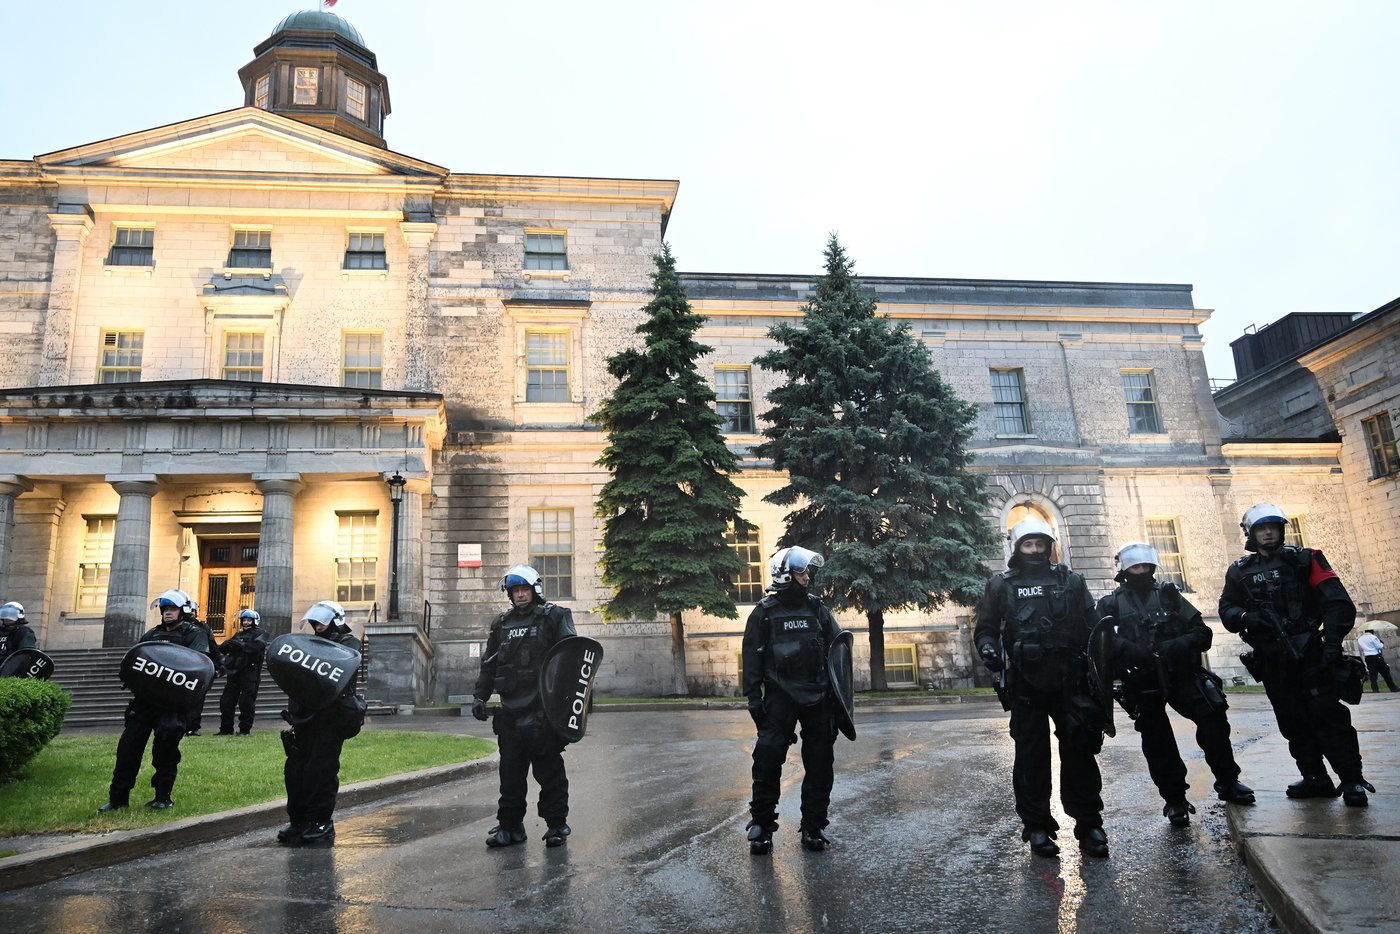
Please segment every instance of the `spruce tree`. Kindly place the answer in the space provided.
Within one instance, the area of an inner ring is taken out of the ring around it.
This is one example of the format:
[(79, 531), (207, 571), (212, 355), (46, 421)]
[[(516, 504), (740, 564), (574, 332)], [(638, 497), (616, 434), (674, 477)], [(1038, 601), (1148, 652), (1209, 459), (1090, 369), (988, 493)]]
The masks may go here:
[(983, 589), (986, 573), (981, 561), (994, 549), (994, 532), (982, 514), (989, 500), (983, 478), (967, 471), (975, 407), (961, 400), (933, 366), (928, 351), (906, 326), (876, 314), (876, 303), (860, 292), (852, 263), (833, 234), (826, 248), (826, 267), (800, 325), (779, 324), (768, 333), (779, 346), (756, 360), (761, 367), (782, 374), (786, 381), (768, 395), (766, 440), (753, 451), (787, 473), (788, 483), (765, 498), (775, 504), (794, 507), (779, 545), (797, 545), (825, 552), (826, 562), (815, 583), (833, 608), (852, 608), (866, 615), (870, 628), (872, 687), (885, 690), (883, 614), (892, 609), (936, 609), (949, 600), (972, 604)]
[(712, 350), (694, 338), (706, 319), (691, 310), (669, 246), (663, 244), (652, 278), (652, 299), (645, 307), (646, 319), (635, 331), (644, 336), (644, 347), (625, 350), (607, 359), (608, 370), (619, 382), (594, 418), (607, 433), (607, 445), (598, 463), (612, 474), (596, 500), (597, 515), (603, 519), (602, 581), (615, 592), (602, 609), (604, 620), (670, 617), (676, 694), (687, 693), (682, 612), (696, 607), (708, 615), (730, 618), (738, 616), (730, 586), (744, 565), (726, 538), (730, 530), (746, 531), (750, 527), (739, 515), (743, 492), (730, 478), (739, 467), (720, 430), (722, 420), (713, 407), (715, 392), (697, 369), (697, 361)]

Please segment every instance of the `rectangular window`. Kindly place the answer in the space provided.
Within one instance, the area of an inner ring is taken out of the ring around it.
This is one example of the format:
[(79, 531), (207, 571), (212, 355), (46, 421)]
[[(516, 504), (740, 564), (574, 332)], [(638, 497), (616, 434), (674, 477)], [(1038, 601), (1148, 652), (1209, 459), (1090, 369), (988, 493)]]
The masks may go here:
[(1300, 548), (1306, 547), (1303, 529), (1303, 520), (1301, 516), (1293, 516), (1288, 518), (1284, 531), (1284, 545)]
[(293, 103), (299, 105), (314, 105), (318, 103), (319, 69), (314, 67), (297, 67), (295, 70)]
[(530, 509), (529, 514), (529, 563), (541, 574), (543, 588), (548, 599), (566, 599), (575, 596), (572, 569), (573, 545), (573, 511), (568, 509)]
[(258, 78), (255, 85), (254, 106), (263, 109), (269, 109), (270, 91), (270, 75), (263, 75)]
[(534, 232), (526, 231), (524, 266), (525, 270), (567, 270), (566, 235), (562, 232)]
[(103, 330), (98, 372), (98, 382), (104, 384), (138, 382), (141, 374), (144, 336), (142, 331)]
[(362, 121), (366, 119), (367, 109), (367, 89), (365, 84), (352, 78), (347, 78), (346, 93), (346, 110), (347, 114)]
[(1019, 369), (994, 369), (990, 371), (994, 403), (995, 433), (999, 435), (1025, 435), (1030, 433), (1024, 388), (1023, 371)]
[(340, 602), (373, 602), (376, 598), (377, 562), (378, 558), (377, 512), (337, 512), (338, 524), (336, 547), (336, 600)]
[(886, 680), (889, 687), (911, 687), (917, 685), (917, 655), (916, 646), (912, 644), (886, 645), (884, 651)]
[(228, 258), (227, 267), (239, 269), (272, 269), (271, 238), (271, 231), (264, 229), (234, 229), (233, 234), (233, 244)]
[(347, 238), (347, 246), (344, 265), (344, 269), (361, 269), (382, 270), (387, 269), (385, 246), (385, 237), (383, 232), (358, 231), (349, 231)]
[(1377, 415), (1362, 421), (1372, 468), (1372, 478), (1384, 477), (1400, 471), (1400, 457), (1397, 457), (1397, 446), (1389, 412), (1383, 412)]
[(736, 604), (755, 604), (763, 598), (764, 589), (763, 578), (763, 560), (760, 548), (759, 534), (757, 528), (751, 528), (740, 538), (731, 527), (727, 537), (728, 545), (735, 550), (744, 567), (734, 579), (731, 586), (731, 596)]
[(1184, 570), (1184, 564), (1181, 553), (1178, 523), (1175, 518), (1146, 519), (1147, 540), (1158, 553), (1161, 563), (1155, 577), (1162, 582), (1172, 582), (1184, 591), (1191, 591)]
[(1130, 371), (1124, 370), (1121, 374), (1128, 417), (1130, 434), (1162, 434), (1163, 429), (1153, 387), (1151, 371)]
[(85, 518), (86, 525), (78, 573), (76, 611), (104, 611), (107, 597), (109, 571), (114, 543), (116, 516), (89, 516)]
[(717, 367), (715, 373), (716, 395), (716, 410), (723, 420), (721, 431), (725, 433), (750, 434), (755, 431), (751, 393), (751, 367)]
[(222, 369), (222, 378), (226, 380), (258, 382), (263, 381), (263, 353), (264, 335), (260, 332), (224, 332), (224, 361)]
[(342, 385), (346, 387), (382, 389), (382, 333), (375, 331), (344, 331), (344, 340)]
[(153, 249), (154, 227), (139, 227), (119, 226), (114, 229), (113, 243), (107, 260), (107, 265), (116, 266), (153, 266)]
[(568, 332), (563, 331), (529, 330), (526, 336), (526, 365), (527, 369), (526, 402), (568, 402), (570, 397), (569, 382)]

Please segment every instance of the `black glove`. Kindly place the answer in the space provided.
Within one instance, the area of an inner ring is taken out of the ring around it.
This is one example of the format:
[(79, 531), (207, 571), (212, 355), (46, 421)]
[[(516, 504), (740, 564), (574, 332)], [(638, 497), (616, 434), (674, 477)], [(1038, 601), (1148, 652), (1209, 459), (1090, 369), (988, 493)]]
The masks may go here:
[(1159, 652), (1165, 657), (1175, 660), (1180, 660), (1196, 654), (1188, 637), (1177, 637), (1165, 641), (1159, 647)]
[(1153, 663), (1154, 659), (1152, 652), (1147, 648), (1132, 640), (1120, 637), (1115, 647), (1117, 655), (1128, 665), (1134, 667), (1145, 667)]
[(979, 647), (979, 653), (986, 667), (991, 671), (995, 673), (1003, 671), (1004, 663), (1000, 655), (992, 645), (985, 644)]
[(471, 708), (472, 716), (479, 721), (486, 721), (488, 717), (484, 700), (477, 698), (473, 702)]
[(761, 700), (750, 700), (748, 704), (748, 711), (757, 729), (762, 731), (765, 721), (765, 714)]
[(1325, 664), (1329, 667), (1334, 667), (1338, 666), (1342, 663), (1343, 655), (1343, 648), (1340, 643), (1330, 642), (1324, 642), (1323, 647), (1323, 655)]

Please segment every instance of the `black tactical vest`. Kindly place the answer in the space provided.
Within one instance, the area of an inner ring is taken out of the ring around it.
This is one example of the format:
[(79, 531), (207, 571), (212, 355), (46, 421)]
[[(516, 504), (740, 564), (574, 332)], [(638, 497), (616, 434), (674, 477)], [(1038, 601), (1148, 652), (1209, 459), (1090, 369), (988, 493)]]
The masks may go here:
[(1117, 631), (1119, 635), (1143, 646), (1154, 649), (1167, 640), (1181, 634), (1176, 623), (1179, 614), (1180, 598), (1175, 586), (1167, 581), (1144, 593), (1124, 586), (1111, 594), (1112, 614), (1117, 620)]
[(513, 710), (525, 709), (534, 702), (538, 693), (539, 670), (549, 649), (557, 639), (558, 622), (553, 617), (558, 608), (549, 603), (537, 604), (529, 615), (522, 616), (511, 610), (499, 617), (493, 623), (499, 634), (493, 690), (500, 695), (504, 707)]
[(1071, 574), (1065, 565), (1052, 565), (1032, 573), (1020, 567), (1004, 573), (1002, 598), (1003, 640), (1012, 669), (1034, 688), (1053, 691), (1076, 683), (1082, 669), (1081, 657), (1087, 645), (1087, 633), (1083, 632), (1082, 607), (1072, 606)]
[(826, 695), (828, 684), (826, 669), (828, 647), (815, 601), (810, 598), (795, 606), (789, 606), (774, 597), (766, 597), (762, 603), (765, 609), (768, 643), (767, 678), (775, 682), (800, 705), (816, 704)]
[(1258, 552), (1237, 560), (1234, 570), (1251, 603), (1270, 606), (1292, 635), (1315, 630), (1321, 621), (1320, 608), (1306, 580), (1312, 564), (1312, 550), (1286, 546), (1268, 558)]

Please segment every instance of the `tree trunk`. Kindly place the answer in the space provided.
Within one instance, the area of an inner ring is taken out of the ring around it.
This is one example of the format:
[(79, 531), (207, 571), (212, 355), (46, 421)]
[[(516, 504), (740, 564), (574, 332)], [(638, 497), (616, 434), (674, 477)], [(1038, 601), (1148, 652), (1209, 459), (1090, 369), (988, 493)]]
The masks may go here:
[(870, 648), (870, 662), (872, 690), (879, 691), (888, 690), (885, 668), (885, 657), (884, 618), (882, 610), (868, 610), (867, 614)]
[(689, 694), (688, 684), (683, 622), (681, 613), (672, 613), (671, 618), (671, 629), (673, 664), (674, 668), (673, 679), (673, 691), (676, 696), (685, 696)]

